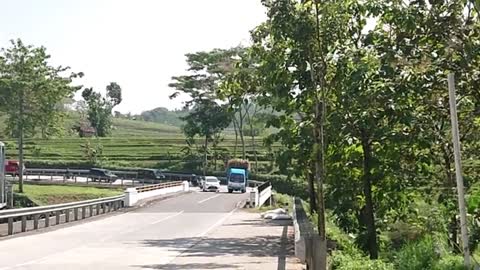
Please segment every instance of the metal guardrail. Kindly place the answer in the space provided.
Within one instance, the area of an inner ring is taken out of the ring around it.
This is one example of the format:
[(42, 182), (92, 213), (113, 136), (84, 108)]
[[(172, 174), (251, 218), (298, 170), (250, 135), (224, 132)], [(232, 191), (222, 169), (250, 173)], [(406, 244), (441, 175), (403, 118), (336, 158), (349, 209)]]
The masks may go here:
[(136, 187), (137, 193), (139, 193), (151, 191), (165, 188), (181, 186), (183, 185), (183, 182), (179, 181), (172, 181), (174, 182), (169, 182), (157, 184), (149, 185), (141, 187)]
[(8, 230), (8, 235), (12, 235), (15, 233), (14, 228), (15, 222), (21, 221), (21, 225), (20, 232), (27, 232), (27, 220), (33, 220), (33, 230), (37, 230), (39, 227), (39, 221), (43, 220), (44, 227), (50, 227), (50, 218), (55, 216), (55, 225), (60, 224), (61, 218), (63, 215), (66, 223), (70, 222), (71, 216), (73, 210), (73, 218), (75, 221), (79, 219), (79, 215), (81, 212), (81, 219), (85, 219), (87, 216), (90, 217), (118, 210), (124, 206), (124, 201), (125, 195), (121, 195), (117, 196), (69, 203), (46, 206), (35, 207), (16, 209), (4, 210), (0, 211), (0, 220), (7, 221)]
[(325, 265), (326, 255), (326, 243), (322, 243), (319, 235), (314, 228), (303, 207), (301, 199), (297, 197), (293, 197), (293, 216), (295, 235), (295, 256), (299, 258), (301, 261), (306, 263), (308, 269), (325, 269), (321, 267)]

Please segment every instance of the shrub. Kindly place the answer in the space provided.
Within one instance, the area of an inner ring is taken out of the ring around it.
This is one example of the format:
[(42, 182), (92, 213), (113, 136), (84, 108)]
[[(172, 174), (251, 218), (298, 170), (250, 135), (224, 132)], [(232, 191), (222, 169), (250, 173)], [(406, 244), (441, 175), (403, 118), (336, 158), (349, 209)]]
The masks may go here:
[(392, 264), (385, 262), (381, 260), (370, 260), (368, 257), (359, 255), (351, 255), (346, 252), (340, 251), (334, 251), (330, 257), (330, 265), (332, 270), (395, 270)]
[(430, 236), (426, 236), (418, 241), (407, 243), (402, 249), (397, 252), (395, 262), (396, 269), (401, 270), (416, 270), (433, 269), (435, 262), (439, 259), (440, 255), (440, 246), (435, 243), (434, 239)]
[(441, 256), (443, 257), (435, 264), (433, 270), (465, 270), (467, 269), (464, 265), (463, 257), (459, 256), (449, 255), (445, 256)]

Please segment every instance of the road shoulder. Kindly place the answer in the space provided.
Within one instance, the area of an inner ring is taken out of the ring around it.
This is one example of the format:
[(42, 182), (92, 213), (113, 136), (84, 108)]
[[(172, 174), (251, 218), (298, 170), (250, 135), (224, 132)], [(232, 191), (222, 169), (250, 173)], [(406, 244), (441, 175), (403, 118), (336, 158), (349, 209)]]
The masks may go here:
[(289, 269), (294, 270), (305, 269), (293, 255), (293, 229), (290, 221), (275, 220), (262, 220), (258, 213), (254, 213), (238, 210), (231, 215), (219, 226), (212, 230), (201, 240), (166, 265), (156, 266), (148, 266), (154, 269), (273, 269)]

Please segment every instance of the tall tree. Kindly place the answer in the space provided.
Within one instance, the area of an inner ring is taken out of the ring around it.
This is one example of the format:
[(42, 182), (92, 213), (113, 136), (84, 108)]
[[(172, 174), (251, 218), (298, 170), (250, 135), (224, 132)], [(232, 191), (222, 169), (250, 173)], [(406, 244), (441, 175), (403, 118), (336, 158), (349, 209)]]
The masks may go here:
[[(177, 76), (172, 77), (173, 82), (168, 85), (178, 90), (170, 98), (174, 98), (181, 93), (189, 95), (190, 99), (185, 104), (185, 108), (188, 108), (200, 101), (206, 99), (216, 100), (217, 99), (226, 100), (228, 104), (234, 104), (228, 95), (222, 95), (227, 74), (231, 73), (238, 61), (239, 55), (245, 50), (239, 47), (228, 49), (216, 49), (206, 52), (199, 52), (186, 55), (189, 67), (187, 75)], [(234, 152), (236, 153), (238, 137), (239, 133), (243, 144), (243, 156), (245, 156), (244, 141), (242, 130), (239, 126), (243, 126), (246, 116), (243, 110), (237, 117), (232, 118), (236, 136)], [(243, 104), (243, 101), (234, 103), (237, 104)], [(239, 110), (233, 110), (235, 114)]]
[[(192, 108), (187, 116), (182, 118), (186, 123), (184, 129), (185, 134), (191, 134), (205, 136), (204, 147), (204, 174), (206, 171), (208, 162), (207, 157), (208, 143), (213, 135), (224, 129), (232, 120), (229, 113), (224, 112), (224, 107), (217, 104), (219, 89), (226, 74), (232, 70), (238, 52), (242, 48), (233, 48), (227, 50), (217, 49), (207, 52), (199, 52), (186, 55), (189, 67), (187, 75), (177, 76), (172, 77), (173, 82), (168, 85), (177, 90), (169, 98), (174, 98), (181, 94), (186, 94), (191, 98), (185, 102), (185, 109)], [(219, 117), (212, 115), (204, 114), (210, 112), (217, 112)], [(217, 123), (211, 122), (208, 118), (217, 119)], [(224, 120), (229, 122), (225, 127)]]
[(187, 138), (193, 138), (197, 135), (204, 138), (203, 156), (203, 172), (206, 176), (208, 165), (208, 143), (214, 139), (214, 136), (228, 126), (231, 122), (231, 115), (225, 106), (222, 106), (208, 99), (205, 99), (197, 102), (195, 106), (189, 114), (182, 119), (186, 122), (185, 123), (183, 130)]
[[(55, 68), (48, 63), (49, 56), (44, 47), (35, 47), (31, 45), (26, 45), (19, 39), (11, 42), (11, 47), (1, 49), (0, 62), (0, 107), (8, 116), (7, 125), (12, 134), (18, 138), (20, 168), (24, 166), (23, 146), (24, 136), (33, 135), (36, 128), (41, 128), (45, 133), (49, 130), (54, 130), (61, 125), (61, 103), (64, 99), (72, 96), (80, 87), (70, 85), (74, 78), (83, 76), (82, 72), (65, 75), (69, 68), (60, 66)], [(20, 170), (19, 181), (19, 191), (23, 193), (23, 170)]]
[(110, 134), (112, 126), (112, 111), (114, 107), (121, 103), (122, 99), (122, 91), (120, 86), (117, 83), (113, 82), (106, 87), (106, 95), (104, 98), (99, 92), (94, 92), (93, 88), (87, 88), (82, 91), (82, 96), (87, 104), (88, 108), (88, 115), (87, 117), (92, 127), (94, 127), (96, 131), (97, 136), (102, 137), (108, 136)]

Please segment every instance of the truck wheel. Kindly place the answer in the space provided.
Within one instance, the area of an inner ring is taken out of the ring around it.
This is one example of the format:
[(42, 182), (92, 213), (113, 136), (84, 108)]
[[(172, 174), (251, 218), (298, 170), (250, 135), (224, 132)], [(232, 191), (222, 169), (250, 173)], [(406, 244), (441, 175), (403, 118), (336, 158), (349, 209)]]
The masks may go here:
[(240, 191), (242, 192), (240, 193), (245, 193), (247, 191), (244, 189)]
[(228, 192), (231, 193), (233, 192), (233, 189), (228, 189)]

